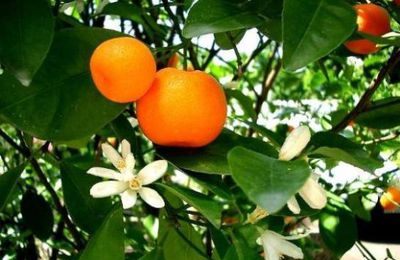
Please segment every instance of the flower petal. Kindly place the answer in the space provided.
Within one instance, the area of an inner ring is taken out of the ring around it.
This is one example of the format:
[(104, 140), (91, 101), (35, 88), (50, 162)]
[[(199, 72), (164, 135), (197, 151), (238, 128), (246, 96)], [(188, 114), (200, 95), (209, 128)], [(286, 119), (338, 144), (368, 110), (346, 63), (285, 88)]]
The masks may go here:
[(123, 158), (126, 159), (127, 155), (131, 153), (131, 146), (129, 142), (125, 139), (121, 141), (121, 153)]
[(165, 160), (157, 160), (147, 165), (142, 169), (140, 170), (138, 174), (138, 178), (140, 178), (142, 185), (146, 185), (152, 183), (162, 177), (165, 173), (167, 169), (168, 165), (167, 161)]
[(299, 155), (302, 151), (307, 145), (310, 140), (311, 136), (310, 129), (306, 126), (300, 126), (293, 130), (287, 137), (284, 143), (281, 148), (279, 155), (279, 159), (282, 160), (288, 161)]
[(139, 190), (139, 194), (140, 196), (146, 203), (155, 208), (161, 208), (165, 206), (165, 203), (163, 199), (158, 193), (158, 192), (153, 189), (145, 187), (143, 187)]
[(103, 145), (102, 143), (102, 149), (105, 156), (105, 157), (109, 159), (110, 161), (114, 166), (115, 167), (120, 170), (121, 166), (121, 162), (123, 159), (117, 151), (110, 145), (108, 143), (104, 143)]
[(122, 171), (122, 172), (124, 175), (124, 180), (128, 181), (134, 177), (133, 172), (134, 174), (135, 161), (134, 157), (132, 153), (128, 153), (125, 159), (125, 167)]
[(290, 211), (291, 211), (295, 214), (299, 214), (301, 210), (299, 205), (295, 197), (296, 196), (293, 196), (288, 200), (287, 205)]
[(116, 180), (121, 180), (121, 176), (122, 177), (120, 173), (113, 170), (101, 167), (92, 167), (86, 172), (89, 174), (100, 177), (105, 178)]
[(103, 181), (93, 185), (90, 191), (91, 196), (95, 198), (101, 198), (110, 196), (122, 193), (124, 191), (128, 188), (128, 184), (127, 182), (115, 181)]
[(290, 242), (285, 240), (284, 237), (279, 234), (272, 231), (268, 230), (268, 234), (266, 236), (267, 238), (265, 242), (269, 244), (270, 246), (274, 248), (279, 256), (284, 255), (286, 255), (296, 259), (303, 259), (304, 256), (302, 251), (301, 248)]
[(303, 187), (300, 189), (299, 193), (300, 195), (311, 208), (318, 209), (324, 208), (327, 202), (326, 191), (317, 183), (318, 182), (311, 177), (305, 182), (305, 183)]
[(122, 204), (124, 209), (128, 209), (134, 206), (137, 200), (137, 192), (132, 190), (129, 190), (129, 189), (125, 191), (121, 194), (121, 198)]

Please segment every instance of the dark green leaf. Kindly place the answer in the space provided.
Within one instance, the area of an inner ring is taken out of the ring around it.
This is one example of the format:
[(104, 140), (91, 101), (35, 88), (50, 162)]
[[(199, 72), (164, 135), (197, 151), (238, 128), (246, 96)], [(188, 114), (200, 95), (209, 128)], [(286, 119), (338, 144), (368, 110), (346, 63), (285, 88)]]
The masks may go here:
[(123, 18), (128, 19), (129, 19), (138, 23), (143, 23), (143, 19), (141, 18), (142, 10), (142, 9), (132, 4), (122, 1), (118, 1), (120, 2), (110, 3), (105, 6), (101, 12), (101, 14), (106, 15), (117, 15)]
[(56, 34), (53, 45), (47, 57), (32, 83), (30, 87), (24, 87), (7, 73), (0, 75), (0, 117), (15, 125), (19, 128), (36, 137), (43, 139), (57, 141), (64, 141), (86, 137), (93, 134), (114, 118), (124, 109), (124, 105), (114, 103), (105, 99), (93, 85), (89, 71), (89, 62), (92, 51), (100, 43), (105, 40), (121, 34), (107, 30), (95, 28), (64, 29)]
[(96, 232), (90, 239), (88, 243), (82, 253), (79, 259), (82, 260), (96, 260), (100, 259), (105, 260), (121, 260), (125, 259), (124, 254), (124, 232), (123, 213), (122, 208), (118, 205), (112, 209)]
[(237, 30), (235, 31), (222, 33), (218, 33), (214, 35), (216, 44), (222, 49), (225, 50), (233, 49), (235, 46), (235, 45), (239, 43), (245, 34), (245, 30)]
[(41, 240), (45, 240), (50, 237), (54, 223), (54, 220), (52, 210), (50, 206), (47, 202), (42, 196), (38, 195), (33, 192), (29, 191), (24, 194), (21, 203), (21, 213), (25, 224), (32, 232), (36, 236)]
[(198, 0), (192, 7), (189, 12), (183, 31), (184, 37), (189, 38), (196, 37), (204, 34), (213, 33), (218, 33), (254, 27), (261, 23), (264, 20), (258, 16), (256, 12), (257, 11), (252, 1), (236, 0), (233, 1), (229, 0)]
[(229, 164), (231, 168), (233, 177), (235, 181), (248, 197), (251, 200), (262, 207), (270, 213), (274, 213), (284, 207), (287, 202), (304, 184), (310, 174), (310, 169), (305, 161), (281, 161), (253, 151), (240, 147), (236, 147), (229, 152), (228, 157)]
[(362, 193), (360, 192), (355, 192), (350, 194), (349, 194), (347, 199), (347, 203), (350, 208), (355, 215), (362, 219), (366, 221), (370, 221), (371, 219), (371, 214), (364, 206), (362, 202)]
[(164, 254), (164, 259), (185, 260), (189, 259), (192, 260), (203, 260), (207, 259), (205, 254), (206, 250), (201, 240), (200, 234), (195, 231), (191, 225), (187, 223), (182, 221), (177, 221), (178, 225), (171, 221), (171, 219), (166, 215), (164, 209), (160, 215), (160, 224), (158, 236), (158, 244), (161, 248)]
[(351, 213), (351, 212), (342, 207), (332, 206), (334, 205), (329, 205), (324, 208), (320, 215), (319, 222), (319, 227), (322, 239), (327, 247), (339, 256), (343, 255), (347, 251), (353, 246), (357, 238), (357, 228), (354, 216)]
[(212, 240), (215, 247), (215, 250), (218, 255), (220, 259), (224, 259), (223, 258), (229, 249), (230, 245), (230, 243), (228, 239), (225, 235), (222, 230), (216, 228), (211, 226), (209, 231), (211, 235)]
[(372, 158), (361, 146), (355, 143), (340, 135), (329, 132), (319, 132), (312, 136), (311, 143), (316, 148), (308, 155), (322, 156), (336, 160), (345, 162), (362, 169), (366, 171), (373, 172), (374, 170), (383, 166), (382, 162)]
[(258, 26), (259, 31), (265, 35), (269, 38), (275, 41), (280, 42), (282, 41), (282, 23), (281, 19), (267, 19), (267, 20), (263, 22), (260, 26)]
[[(243, 236), (241, 233), (237, 232), (234, 235), (232, 232), (231, 237), (235, 251), (235, 255), (233, 252), (229, 252), (225, 255), (224, 260), (232, 260), (230, 259), (245, 260), (252, 259), (256, 260), (260, 260), (262, 259), (255, 249), (250, 247), (248, 243), (251, 239), (248, 237)], [(254, 240), (255, 241), (256, 237)]]
[(400, 119), (398, 116), (400, 112), (400, 97), (393, 97), (377, 101), (376, 101), (369, 106), (367, 110), (361, 113), (356, 119), (356, 123), (370, 128), (381, 129), (387, 129), (395, 127), (400, 125)]
[(251, 138), (246, 138), (236, 134), (229, 130), (225, 129), (215, 141), (209, 145), (205, 147), (194, 149), (186, 149), (174, 148), (158, 147), (157, 152), (160, 156), (180, 168), (196, 172), (211, 174), (230, 174), (229, 166), (226, 157), (229, 150), (236, 146), (241, 146), (260, 152), (264, 153), (270, 156), (276, 157), (278, 152), (267, 143), (257, 139)]
[(96, 183), (100, 181), (100, 179), (88, 174), (83, 170), (76, 167), (70, 164), (62, 163), (61, 166), (61, 176), (64, 198), (68, 211), (72, 218), (75, 224), (87, 232), (92, 233), (100, 226), (111, 207), (111, 200), (107, 198), (100, 199), (91, 197), (89, 192), (91, 187)]
[(154, 249), (150, 252), (145, 255), (138, 260), (165, 260), (164, 257), (163, 251), (157, 248), (155, 249)]
[(0, 176), (0, 213), (6, 205), (10, 200), (15, 189), (18, 179), (25, 168), (25, 164), (22, 165), (9, 171), (8, 171), (1, 175)]
[(0, 63), (25, 86), (29, 85), (34, 75), (37, 71), (42, 63), (50, 47), (54, 33), (54, 21), (48, 1), (44, 0), (15, 0), (11, 1), (0, 1)]
[(189, 204), (195, 208), (201, 213), (209, 220), (211, 224), (218, 228), (220, 225), (220, 221), (222, 210), (222, 204), (215, 201), (205, 195), (186, 188), (174, 185), (167, 185), (159, 183), (156, 185), (178, 197)]
[(356, 27), (356, 14), (352, 7), (345, 0), (284, 0), (283, 23), (283, 64), (285, 69), (290, 70), (296, 70), (328, 54), (340, 45), (352, 34)]

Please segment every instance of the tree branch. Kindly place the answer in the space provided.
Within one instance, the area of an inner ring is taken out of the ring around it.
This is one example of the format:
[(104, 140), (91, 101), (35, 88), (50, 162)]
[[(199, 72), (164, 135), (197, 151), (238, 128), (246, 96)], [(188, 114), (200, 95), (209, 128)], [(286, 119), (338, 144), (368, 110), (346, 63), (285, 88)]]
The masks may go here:
[(366, 109), (373, 95), (381, 84), (387, 75), (394, 67), (400, 60), (400, 52), (397, 47), (393, 52), (391, 56), (385, 65), (379, 72), (375, 80), (371, 83), (370, 87), (366, 90), (357, 104), (350, 113), (347, 114), (337, 125), (333, 127), (331, 131), (335, 132), (339, 132), (347, 127), (348, 124), (352, 121), (362, 112)]

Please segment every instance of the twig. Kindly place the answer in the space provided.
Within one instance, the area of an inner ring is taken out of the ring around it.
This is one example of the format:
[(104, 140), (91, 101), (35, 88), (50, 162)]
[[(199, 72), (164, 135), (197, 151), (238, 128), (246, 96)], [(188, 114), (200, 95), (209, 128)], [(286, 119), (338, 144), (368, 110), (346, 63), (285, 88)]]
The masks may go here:
[(184, 38), (180, 27), (180, 23), (177, 17), (172, 11), (170, 7), (170, 3), (166, 0), (162, 0), (163, 5), (165, 10), (172, 20), (173, 22), (173, 26), (176, 31), (178, 34), (181, 40), (187, 47), (187, 52), (188, 50), (190, 60), (194, 68), (195, 69), (199, 69), (201, 68), (196, 57), (196, 54), (193, 48), (193, 45), (190, 40)]
[(263, 88), (260, 96), (258, 97), (255, 108), (256, 115), (258, 116), (261, 111), (262, 105), (263, 103), (267, 98), (269, 91), (272, 87), (278, 75), (281, 68), (281, 62), (282, 61), (278, 60), (274, 68), (275, 69), (272, 69), (266, 78), (264, 83), (264, 87)]
[(43, 184), (49, 193), (53, 200), (57, 210), (61, 215), (65, 222), (71, 234), (74, 238), (77, 244), (77, 249), (83, 248), (84, 244), (81, 236), (79, 232), (69, 218), (67, 210), (63, 206), (60, 201), (56, 192), (48, 181), (39, 164), (22, 138), (20, 137), (21, 146), (19, 145), (10, 137), (4, 132), (0, 128), (0, 136), (7, 142), (23, 155), (23, 156), (29, 160), (33, 168), (37, 174), (40, 180)]
[(371, 83), (370, 87), (366, 90), (357, 104), (351, 112), (345, 116), (345, 118), (335, 126), (332, 129), (333, 132), (339, 132), (347, 127), (347, 125), (357, 117), (363, 110), (367, 108), (370, 100), (375, 92), (381, 84), (386, 76), (394, 67), (398, 63), (400, 59), (400, 53), (397, 48), (396, 48), (387, 62), (381, 69), (378, 74), (375, 80)]
[(360, 242), (362, 241), (357, 241), (356, 244), (358, 244), (370, 258), (370, 259), (375, 260), (377, 259), (369, 252), (369, 250)]
[(396, 132), (390, 134), (379, 138), (362, 142), (363, 145), (367, 145), (377, 143), (393, 140), (399, 137), (400, 135), (400, 131), (396, 131)]
[[(248, 67), (251, 63), (265, 48), (269, 46), (272, 42), (271, 40), (267, 40), (259, 45), (252, 53), (248, 59), (243, 65), (242, 67), (242, 71), (243, 73), (248, 70), (247, 69)], [(232, 80), (237, 80), (237, 74), (235, 74)]]
[(237, 48), (236, 44), (232, 35), (230, 32), (227, 32), (226, 34), (231, 43), (233, 47), (234, 52), (236, 56), (237, 62), (237, 71), (236, 76), (237, 74), (237, 79), (240, 79), (243, 73), (242, 64), (243, 66), (241, 56)]

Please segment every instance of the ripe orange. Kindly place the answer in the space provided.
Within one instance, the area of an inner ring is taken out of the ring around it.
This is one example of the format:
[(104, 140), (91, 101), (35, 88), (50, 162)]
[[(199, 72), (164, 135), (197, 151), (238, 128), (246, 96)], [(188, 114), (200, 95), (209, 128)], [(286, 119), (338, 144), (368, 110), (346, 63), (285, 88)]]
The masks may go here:
[(137, 114), (139, 125), (147, 137), (152, 141), (157, 144), (165, 146), (186, 147), (200, 147), (208, 144), (214, 140), (221, 132), (225, 122), (227, 114), (227, 107), (226, 98), (222, 89), (219, 84), (213, 77), (206, 73), (201, 71), (193, 71), (189, 72), (172, 68), (166, 68), (157, 72), (155, 79), (150, 89), (137, 103)]
[[(390, 31), (390, 17), (386, 9), (374, 4), (359, 4), (354, 6), (357, 14), (357, 19), (358, 31), (369, 34), (375, 36), (380, 36)], [(358, 40), (351, 40), (346, 42), (345, 45), (348, 49), (354, 53), (359, 54), (368, 54), (373, 53), (379, 50), (375, 43), (366, 39), (362, 39)]]
[(384, 209), (385, 210), (392, 211), (396, 209), (398, 207), (393, 201), (397, 203), (398, 204), (400, 204), (400, 191), (398, 188), (394, 187), (389, 187), (386, 192), (382, 195), (380, 199), (380, 203)]
[(90, 65), (90, 71), (95, 85), (104, 96), (112, 101), (122, 103), (135, 101), (144, 95), (150, 87), (156, 72), (156, 63), (152, 54), (148, 47), (143, 43), (135, 38), (127, 37), (119, 37), (102, 42), (96, 49), (91, 56)]
[(177, 53), (173, 53), (168, 60), (167, 67), (169, 67), (176, 68), (179, 62), (179, 55)]

